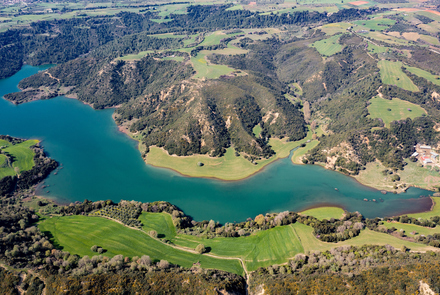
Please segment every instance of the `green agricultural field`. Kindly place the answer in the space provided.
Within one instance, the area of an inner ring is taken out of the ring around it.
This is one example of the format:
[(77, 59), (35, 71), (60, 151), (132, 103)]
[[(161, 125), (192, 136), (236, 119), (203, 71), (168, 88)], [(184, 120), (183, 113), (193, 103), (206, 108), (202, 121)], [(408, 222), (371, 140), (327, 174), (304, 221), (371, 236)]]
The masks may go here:
[(158, 238), (164, 238), (168, 240), (174, 239), (176, 235), (176, 230), (173, 224), (172, 219), (170, 215), (166, 213), (155, 213), (143, 212), (139, 217), (139, 218), (143, 225), (143, 230), (148, 233), (152, 230), (155, 230), (158, 234)]
[(204, 41), (199, 45), (201, 46), (205, 46), (218, 45), (222, 39), (240, 34), (238, 33), (230, 34), (226, 34), (221, 31), (217, 31), (205, 36)]
[(303, 164), (300, 160), (300, 158), (306, 154), (308, 152), (319, 144), (319, 141), (317, 140), (312, 140), (311, 142), (307, 143), (306, 142), (306, 146), (301, 148), (301, 147), (295, 150), (292, 155), (291, 160), (294, 164)]
[(420, 91), (417, 87), (407, 75), (401, 70), (402, 64), (401, 62), (393, 62), (385, 60), (378, 61), (378, 66), (380, 69), (380, 73), (382, 81), (386, 84), (395, 85), (406, 90), (413, 91)]
[(314, 42), (311, 46), (315, 48), (321, 55), (326, 56), (330, 56), (336, 53), (341, 51), (343, 47), (339, 43), (339, 41), (340, 35), (335, 35), (331, 37), (329, 37), (329, 38)]
[(406, 67), (407, 70), (413, 74), (414, 74), (420, 77), (424, 78), (429, 81), (436, 85), (440, 86), (440, 76), (438, 75), (433, 75), (430, 73), (424, 70), (414, 67)]
[(164, 244), (148, 236), (145, 232), (128, 228), (114, 221), (99, 217), (77, 216), (62, 216), (49, 218), (40, 222), (38, 226), (42, 232), (49, 232), (53, 236), (52, 240), (55, 245), (61, 246), (63, 250), (82, 256), (87, 255), (92, 256), (98, 254), (90, 250), (93, 245), (97, 245), (104, 248), (107, 251), (103, 255), (111, 257), (120, 254), (130, 257), (136, 256), (149, 255), (152, 259), (156, 261), (164, 259), (174, 264), (189, 268), (195, 263), (199, 261), (204, 268), (214, 268), (223, 270), (242, 275), (243, 271), (241, 264), (238, 260), (233, 260), (219, 259), (207, 256), (185, 252)]
[[(172, 169), (184, 175), (195, 177), (205, 177), (216, 178), (224, 180), (237, 180), (245, 178), (261, 170), (263, 167), (277, 159), (289, 156), (290, 151), (310, 139), (313, 134), (309, 133), (306, 138), (299, 141), (291, 142), (287, 142), (285, 138), (282, 140), (271, 138), (269, 143), (277, 154), (269, 159), (258, 160), (256, 166), (241, 156), (235, 156), (235, 151), (232, 147), (228, 148), (224, 156), (220, 158), (214, 158), (207, 155), (197, 155), (185, 157), (170, 156), (165, 150), (155, 147), (151, 147), (146, 159), (146, 163), (154, 166)], [(196, 164), (201, 162), (205, 165), (201, 167)]]
[(238, 10), (243, 10), (243, 6), (241, 5), (235, 5), (231, 7), (230, 7), (227, 9), (225, 9), (229, 11)]
[(384, 99), (377, 96), (370, 100), (371, 104), (367, 107), (371, 118), (381, 118), (383, 121), (386, 127), (389, 127), (392, 121), (401, 120), (409, 118), (413, 119), (417, 117), (423, 116), (427, 112), (422, 108), (415, 104), (395, 98), (391, 100)]
[(0, 142), (0, 146), (3, 146), (2, 151), (12, 156), (13, 158), (12, 166), (9, 166), (6, 160), (6, 155), (0, 155), (0, 178), (7, 176), (12, 176), (31, 169), (35, 165), (33, 158), (35, 153), (29, 148), (38, 143), (38, 140), (28, 140), (24, 142), (17, 144), (13, 145), (6, 141), (3, 140)]
[(426, 219), (428, 219), (434, 216), (440, 216), (440, 197), (431, 197), (431, 198), (433, 202), (433, 207), (430, 211), (421, 213), (409, 214), (407, 215), (410, 217)]
[(154, 53), (154, 51), (149, 50), (147, 51), (142, 51), (137, 54), (131, 54), (120, 57), (117, 59), (128, 61), (139, 60), (146, 56), (147, 55), (151, 53)]
[(168, 56), (170, 57), (165, 57), (161, 59), (164, 60), (171, 60), (179, 62), (183, 62), (184, 61), (184, 57), (178, 56), (173, 56), (175, 57)]
[(395, 24), (396, 22), (397, 21), (391, 19), (385, 18), (374, 18), (376, 19), (368, 20), (360, 20), (353, 22), (353, 23), (357, 25), (356, 30), (360, 30), (365, 29), (369, 30), (382, 31)]
[(300, 240), (305, 251), (326, 251), (336, 247), (345, 246), (379, 245), (384, 245), (388, 244), (400, 250), (402, 246), (405, 246), (411, 250), (420, 251), (435, 250), (436, 248), (402, 240), (396, 237), (383, 233), (372, 231), (368, 229), (364, 229), (358, 236), (348, 240), (336, 243), (329, 243), (318, 240), (313, 234), (313, 228), (300, 223), (294, 223), (292, 226)]
[(386, 52), (391, 49), (388, 47), (381, 46), (377, 46), (370, 42), (368, 42), (368, 51), (372, 53), (382, 53)]
[(257, 138), (259, 137), (262, 130), (261, 126), (259, 125), (261, 124), (259, 124), (255, 126), (252, 131), (253, 131), (254, 136)]
[(196, 57), (191, 57), (191, 61), (193, 66), (197, 73), (194, 77), (200, 79), (204, 78), (209, 79), (214, 79), (218, 78), (223, 75), (227, 75), (234, 71), (234, 69), (229, 67), (225, 65), (217, 65), (209, 63), (206, 58), (206, 54), (199, 52)]
[(320, 208), (315, 208), (300, 212), (302, 215), (311, 216), (312, 216), (320, 220), (326, 219), (328, 220), (332, 218), (338, 219), (342, 218), (345, 212), (343, 209), (336, 207), (318, 207)]
[[(440, 233), (440, 227), (438, 226), (434, 228), (429, 228), (416, 225), (412, 224), (407, 224), (396, 222), (391, 222), (385, 221), (380, 224), (382, 225), (389, 229), (393, 227), (397, 229), (397, 231), (399, 231), (403, 230), (406, 236), (410, 237), (414, 237), (418, 235), (426, 235), (424, 236), (432, 235), (436, 233)], [(415, 231), (415, 234), (411, 234), (414, 233)]]
[(352, 24), (350, 23), (340, 22), (342, 23), (333, 23), (324, 25), (320, 27), (317, 27), (327, 34), (328, 35), (334, 35), (338, 33), (342, 33), (346, 32), (348, 28), (352, 26)]
[(235, 238), (221, 238), (205, 239), (188, 235), (178, 235), (173, 241), (175, 244), (190, 248), (194, 248), (201, 243), (210, 248), (210, 253), (220, 256), (229, 257), (239, 257), (244, 260), (248, 271), (252, 271), (258, 268), (275, 264), (279, 264), (287, 262), (289, 258), (293, 258), (296, 254), (304, 252), (300, 241), (297, 237), (292, 229), (291, 225), (277, 227), (267, 230), (258, 232), (250, 236)]

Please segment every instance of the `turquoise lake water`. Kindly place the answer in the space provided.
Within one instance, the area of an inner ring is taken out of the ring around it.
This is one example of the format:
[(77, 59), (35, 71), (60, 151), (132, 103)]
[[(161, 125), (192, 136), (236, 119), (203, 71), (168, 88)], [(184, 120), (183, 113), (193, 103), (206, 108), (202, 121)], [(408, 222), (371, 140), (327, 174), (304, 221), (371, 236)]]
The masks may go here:
[[(36, 138), (42, 140), (42, 145), (50, 156), (59, 162), (63, 167), (45, 181), (47, 188), (38, 190), (39, 194), (63, 203), (69, 203), (74, 201), (111, 199), (117, 201), (122, 199), (149, 202), (159, 200), (168, 201), (176, 205), (197, 220), (212, 219), (222, 222), (242, 221), (249, 217), (254, 217), (260, 213), (286, 211), (298, 211), (315, 206), (324, 205), (332, 205), (342, 207), (350, 211), (359, 211), (367, 217), (386, 216), (428, 210), (431, 204), (430, 198), (419, 198), (432, 192), (411, 187), (405, 194), (391, 194), (383, 195), (379, 191), (363, 186), (350, 177), (312, 165), (293, 165), (288, 157), (265, 167), (262, 172), (242, 181), (228, 182), (216, 180), (184, 177), (170, 170), (152, 167), (145, 164), (136, 148), (137, 143), (119, 131), (111, 116), (113, 110), (96, 110), (73, 99), (60, 97), (49, 100), (32, 102), (16, 106), (4, 99), (0, 99), (0, 133), (23, 138)], [(20, 72), (9, 78), (0, 80), (0, 96), (13, 92), (18, 91), (17, 85), (20, 80), (48, 67), (24, 66)], [(384, 199), (384, 202), (364, 202), (364, 198), (371, 199)]]

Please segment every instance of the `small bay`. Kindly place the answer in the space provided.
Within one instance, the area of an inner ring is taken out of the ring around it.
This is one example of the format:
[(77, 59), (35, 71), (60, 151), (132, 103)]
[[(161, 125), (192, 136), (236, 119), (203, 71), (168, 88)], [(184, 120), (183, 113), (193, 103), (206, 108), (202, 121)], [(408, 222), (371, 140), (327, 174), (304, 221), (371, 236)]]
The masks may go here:
[[(421, 194), (426, 196), (432, 192), (412, 187), (405, 193), (383, 195), (380, 191), (363, 186), (351, 178), (315, 165), (293, 165), (289, 158), (282, 159), (266, 167), (260, 172), (244, 180), (231, 182), (208, 179), (184, 177), (173, 171), (149, 166), (144, 163), (137, 148), (137, 142), (120, 132), (112, 118), (113, 109), (96, 110), (76, 100), (62, 97), (49, 100), (35, 101), (17, 106), (0, 98), (0, 133), (23, 138), (38, 138), (47, 153), (61, 164), (62, 168), (53, 173), (45, 182), (48, 187), (38, 190), (39, 194), (65, 204), (76, 201), (110, 199), (117, 202), (122, 199), (149, 202), (160, 200), (172, 202), (197, 220), (212, 219), (222, 222), (242, 221), (249, 217), (254, 217), (260, 213), (286, 211), (298, 211), (308, 208), (324, 205), (341, 207), (349, 211), (358, 211), (367, 217), (388, 216), (404, 213), (428, 210), (431, 202), (428, 198), (420, 198)], [(0, 81), (0, 96), (13, 92), (18, 91), (17, 85), (20, 80), (47, 68), (49, 66), (35, 67), (26, 65), (16, 75)], [(383, 202), (363, 201), (383, 198)]]

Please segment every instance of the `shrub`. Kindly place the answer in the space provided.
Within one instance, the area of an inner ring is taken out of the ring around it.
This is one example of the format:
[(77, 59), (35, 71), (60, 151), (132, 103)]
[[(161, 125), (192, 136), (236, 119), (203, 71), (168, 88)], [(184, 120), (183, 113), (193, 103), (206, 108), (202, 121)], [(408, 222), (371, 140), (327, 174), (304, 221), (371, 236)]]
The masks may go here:
[(197, 253), (202, 254), (206, 251), (206, 249), (204, 245), (203, 244), (199, 244), (195, 249)]
[(157, 234), (158, 236), (157, 231), (153, 230), (152, 230), (149, 232), (149, 235), (153, 238), (157, 238)]
[(91, 248), (91, 251), (96, 252), (98, 251), (98, 246), (97, 245), (93, 245)]

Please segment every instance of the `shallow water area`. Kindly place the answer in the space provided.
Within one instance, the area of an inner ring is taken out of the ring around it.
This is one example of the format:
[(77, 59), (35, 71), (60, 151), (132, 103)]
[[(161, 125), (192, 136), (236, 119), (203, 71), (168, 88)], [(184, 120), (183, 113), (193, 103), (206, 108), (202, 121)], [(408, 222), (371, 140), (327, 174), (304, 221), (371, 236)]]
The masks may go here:
[[(38, 190), (39, 194), (66, 204), (74, 201), (111, 199), (117, 201), (122, 199), (149, 202), (160, 200), (172, 202), (197, 220), (212, 219), (222, 222), (242, 221), (249, 217), (254, 217), (260, 213), (286, 211), (297, 211), (321, 205), (336, 206), (352, 211), (358, 211), (367, 217), (385, 216), (429, 210), (432, 201), (428, 198), (419, 198), (433, 193), (413, 187), (403, 194), (383, 194), (379, 191), (362, 185), (351, 178), (336, 172), (312, 165), (293, 165), (289, 158), (280, 160), (266, 167), (260, 172), (244, 180), (232, 182), (209, 179), (183, 177), (174, 171), (145, 165), (137, 148), (137, 142), (120, 132), (111, 116), (114, 110), (96, 110), (76, 100), (62, 97), (49, 100), (29, 102), (18, 106), (0, 98), (0, 133), (23, 138), (36, 138), (42, 140), (42, 145), (48, 154), (60, 163), (62, 168), (53, 173), (45, 182), (46, 188)], [(0, 80), (0, 96), (13, 92), (18, 91), (17, 85), (20, 80), (48, 67), (24, 66), (19, 73), (9, 78)], [(375, 198), (377, 202), (364, 202)]]

